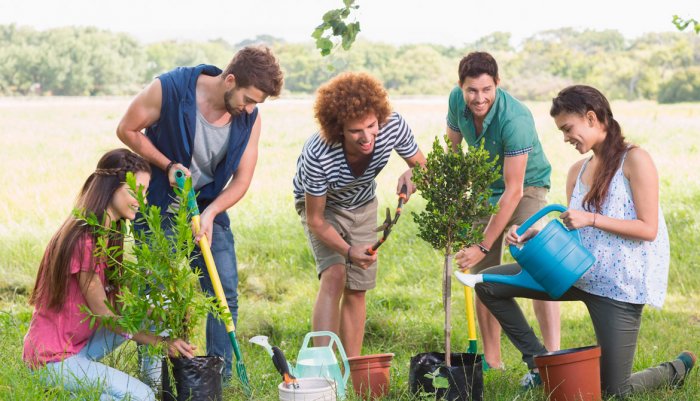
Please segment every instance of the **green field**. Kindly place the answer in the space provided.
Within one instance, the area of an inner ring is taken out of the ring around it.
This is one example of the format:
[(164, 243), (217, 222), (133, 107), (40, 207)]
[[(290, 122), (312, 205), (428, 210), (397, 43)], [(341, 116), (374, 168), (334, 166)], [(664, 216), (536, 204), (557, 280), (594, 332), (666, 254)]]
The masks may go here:
[[(5, 365), (0, 370), (0, 400), (74, 399), (58, 389), (45, 390), (28, 372), (21, 361), (22, 340), (32, 312), (26, 301), (46, 242), (70, 211), (80, 186), (105, 151), (121, 145), (113, 132), (130, 99), (121, 98), (0, 98), (0, 171), (4, 171), (0, 196), (0, 357)], [(305, 333), (310, 331), (311, 308), (318, 286), (312, 257), (293, 205), (291, 185), (296, 159), (306, 138), (315, 130), (310, 99), (280, 99), (261, 105), (263, 128), (259, 161), (252, 186), (243, 200), (230, 210), (240, 269), (240, 314), (238, 334), (256, 400), (276, 400), (279, 378), (264, 350), (246, 341), (256, 334), (266, 335), (294, 361)], [(686, 348), (700, 353), (700, 225), (696, 208), (700, 205), (700, 138), (700, 104), (659, 105), (652, 102), (614, 102), (612, 107), (628, 138), (651, 152), (661, 175), (661, 204), (670, 230), (672, 255), (668, 296), (663, 310), (645, 309), (634, 368), (638, 370), (670, 359)], [(381, 251), (378, 288), (368, 293), (368, 315), (364, 354), (393, 352), (391, 399), (414, 399), (408, 392), (408, 364), (411, 356), (421, 352), (442, 350), (441, 256), (416, 236), (417, 228), (407, 212)], [(545, 151), (554, 167), (549, 201), (564, 203), (564, 181), (569, 166), (581, 157), (562, 137), (550, 119), (547, 103), (530, 103)], [(395, 99), (394, 106), (411, 125), (422, 149), (427, 152), (435, 136), (445, 133), (446, 97)], [(527, 369), (514, 348), (505, 338), (502, 343), (506, 372), (492, 371), (485, 374), (485, 400), (545, 400), (541, 392), (520, 393), (517, 382)], [(562, 305), (562, 348), (587, 345), (595, 343), (591, 322), (581, 302)], [(395, 205), (395, 182), (406, 165), (395, 155), (377, 180), (380, 208)], [(697, 400), (700, 396), (697, 368), (681, 391), (662, 390), (631, 398), (635, 400)], [(453, 285), (453, 349), (466, 349), (466, 326), (461, 286)], [(135, 372), (134, 347), (130, 345), (120, 351), (114, 361), (120, 368)], [(416, 196), (403, 208), (408, 212), (421, 210), (422, 200)], [(225, 391), (226, 401), (244, 398), (236, 386)], [(534, 316), (529, 302), (523, 304), (530, 318)], [(203, 333), (196, 340), (203, 351)], [(99, 399), (86, 391), (85, 399)]]

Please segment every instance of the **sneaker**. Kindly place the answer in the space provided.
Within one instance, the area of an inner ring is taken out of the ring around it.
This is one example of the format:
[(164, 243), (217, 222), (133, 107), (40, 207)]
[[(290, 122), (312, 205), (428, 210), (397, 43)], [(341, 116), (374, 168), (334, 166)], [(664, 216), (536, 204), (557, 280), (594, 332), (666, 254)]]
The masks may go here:
[(525, 374), (521, 380), (520, 383), (521, 388), (525, 390), (533, 389), (542, 385), (542, 381), (539, 372), (535, 372), (533, 368)]
[(695, 364), (697, 358), (695, 354), (689, 351), (684, 351), (676, 358), (684, 363), (685, 371), (683, 377), (677, 380), (678, 381), (674, 380), (674, 384), (676, 387), (680, 387), (684, 385), (685, 378), (687, 378), (690, 372), (693, 368)]

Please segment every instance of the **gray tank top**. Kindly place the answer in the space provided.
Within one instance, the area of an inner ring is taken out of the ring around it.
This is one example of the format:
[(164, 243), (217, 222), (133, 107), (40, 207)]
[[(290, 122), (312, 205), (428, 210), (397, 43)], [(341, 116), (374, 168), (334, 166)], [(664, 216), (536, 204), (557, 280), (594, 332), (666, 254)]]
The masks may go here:
[(218, 164), (224, 160), (228, 146), (230, 129), (230, 122), (223, 126), (215, 126), (209, 123), (197, 109), (197, 116), (192, 159), (190, 169), (194, 189), (196, 190), (214, 181), (214, 173)]

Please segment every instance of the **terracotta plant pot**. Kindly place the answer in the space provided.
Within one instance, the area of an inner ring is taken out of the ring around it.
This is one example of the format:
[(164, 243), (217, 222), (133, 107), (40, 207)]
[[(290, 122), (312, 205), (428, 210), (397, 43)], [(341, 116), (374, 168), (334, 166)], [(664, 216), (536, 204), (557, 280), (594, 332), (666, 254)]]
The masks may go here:
[(600, 362), (601, 350), (599, 346), (589, 346), (558, 351), (535, 356), (534, 361), (539, 370), (549, 401), (601, 401)]
[(355, 393), (360, 396), (365, 400), (387, 396), (389, 392), (390, 382), (390, 367), (394, 353), (378, 354), (352, 357), (348, 358), (352, 382)]

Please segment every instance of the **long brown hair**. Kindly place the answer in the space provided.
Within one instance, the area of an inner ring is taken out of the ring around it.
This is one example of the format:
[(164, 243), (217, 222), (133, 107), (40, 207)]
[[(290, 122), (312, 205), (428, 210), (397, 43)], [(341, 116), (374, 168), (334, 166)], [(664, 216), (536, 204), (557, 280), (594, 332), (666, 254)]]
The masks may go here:
[(625, 140), (618, 122), (614, 119), (609, 102), (603, 94), (593, 87), (582, 85), (574, 85), (561, 90), (553, 100), (549, 115), (554, 117), (562, 113), (572, 113), (584, 117), (588, 111), (593, 111), (600, 122), (605, 126), (606, 136), (598, 154), (599, 162), (593, 177), (593, 181), (590, 189), (583, 199), (584, 210), (593, 211), (601, 211), (605, 199), (611, 182), (620, 164), (625, 153), (630, 146)]
[[(29, 300), (30, 304), (35, 305), (39, 304), (51, 309), (59, 309), (64, 302), (70, 277), (70, 262), (75, 256), (80, 260), (84, 260), (86, 250), (78, 244), (87, 236), (94, 238), (94, 234), (90, 226), (71, 214), (63, 223), (59, 229), (50, 240), (40, 264), (35, 285)], [(74, 207), (87, 215), (94, 214), (99, 221), (105, 221), (105, 214), (114, 193), (124, 184), (127, 172), (151, 172), (150, 165), (141, 157), (127, 149), (116, 149), (106, 153), (98, 162), (96, 170), (87, 178), (80, 191)], [(109, 240), (111, 245), (121, 245), (121, 238), (116, 237)]]

